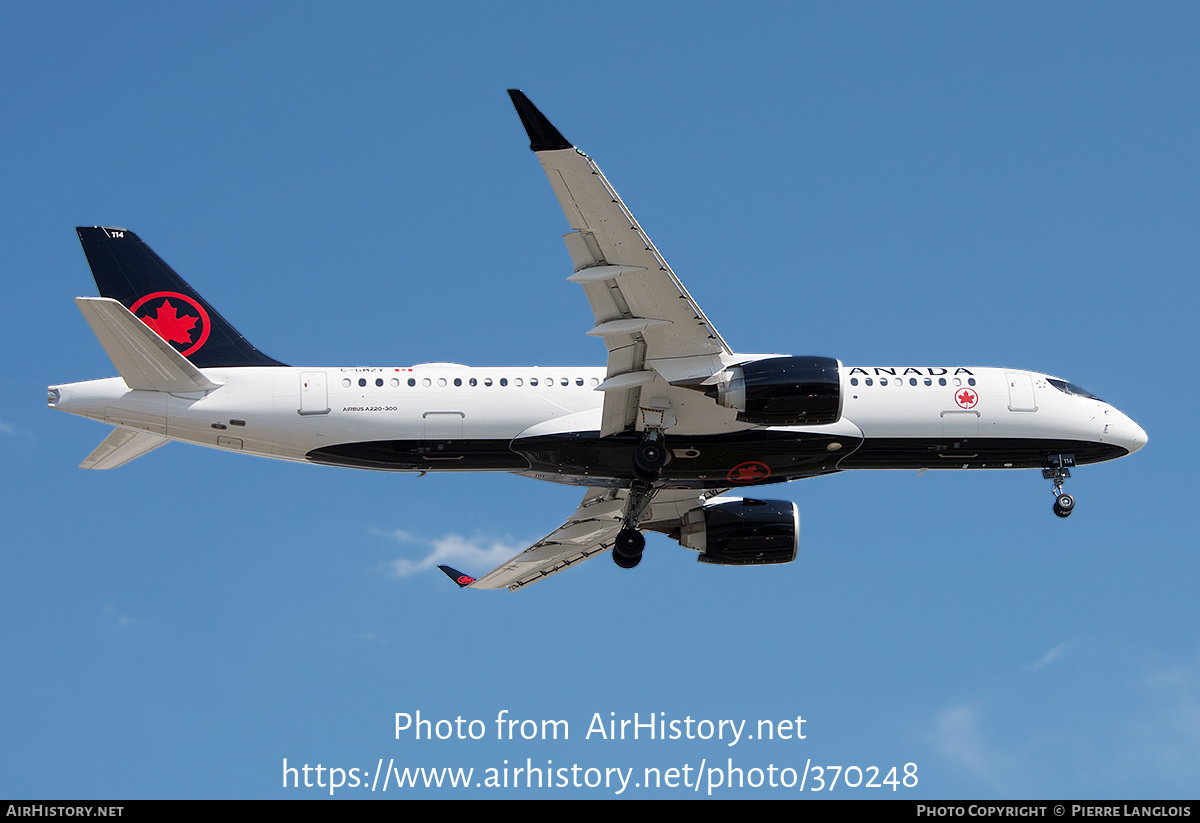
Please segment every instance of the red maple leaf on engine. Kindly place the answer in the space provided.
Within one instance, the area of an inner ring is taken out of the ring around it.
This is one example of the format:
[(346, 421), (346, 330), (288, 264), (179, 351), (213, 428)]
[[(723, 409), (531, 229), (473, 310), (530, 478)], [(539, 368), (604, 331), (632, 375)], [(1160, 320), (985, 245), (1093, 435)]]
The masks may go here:
[(175, 307), (165, 299), (152, 319), (149, 315), (141, 317), (142, 321), (166, 341), (186, 345), (192, 342), (191, 331), (198, 321), (198, 317), (186, 315), (179, 316)]

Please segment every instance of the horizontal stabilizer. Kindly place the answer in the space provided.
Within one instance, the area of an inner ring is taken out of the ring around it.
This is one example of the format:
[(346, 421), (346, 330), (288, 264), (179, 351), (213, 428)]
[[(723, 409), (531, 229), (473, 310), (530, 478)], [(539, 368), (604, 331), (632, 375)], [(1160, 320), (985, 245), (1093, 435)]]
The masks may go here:
[(220, 384), (211, 381), (153, 330), (135, 316), (118, 301), (110, 298), (82, 298), (75, 298), (78, 306), (123, 379), (130, 389), (184, 393), (216, 389)]
[(108, 436), (80, 465), (80, 468), (101, 470), (115, 468), (131, 461), (169, 442), (167, 438), (153, 433), (116, 428)]

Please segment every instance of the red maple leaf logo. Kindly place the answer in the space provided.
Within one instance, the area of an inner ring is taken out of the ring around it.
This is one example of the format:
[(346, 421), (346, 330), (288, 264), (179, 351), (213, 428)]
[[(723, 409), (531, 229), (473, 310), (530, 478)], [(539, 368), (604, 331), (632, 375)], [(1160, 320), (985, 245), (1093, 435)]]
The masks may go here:
[(763, 463), (756, 461), (749, 461), (733, 467), (727, 474), (728, 481), (736, 483), (751, 483), (768, 477), (771, 473), (770, 468)]
[(960, 407), (968, 409), (972, 407), (976, 404), (978, 399), (976, 393), (968, 389), (964, 389), (956, 395), (956, 402)]
[(168, 300), (164, 300), (153, 318), (147, 315), (142, 317), (142, 321), (166, 341), (187, 346), (192, 342), (191, 332), (198, 321), (198, 317), (187, 315), (179, 316), (175, 307), (170, 304)]

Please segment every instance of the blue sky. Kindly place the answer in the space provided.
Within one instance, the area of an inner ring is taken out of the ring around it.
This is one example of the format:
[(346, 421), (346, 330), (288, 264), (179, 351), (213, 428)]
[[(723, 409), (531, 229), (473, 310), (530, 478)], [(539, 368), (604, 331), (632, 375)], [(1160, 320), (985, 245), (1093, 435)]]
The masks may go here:
[[(65, 4), (11, 6), (0, 38), (5, 268), (0, 436), (5, 531), (0, 633), (0, 797), (321, 797), (328, 789), (282, 789), (283, 767), (464, 767), (632, 768), (841, 766), (918, 768), (907, 797), (1194, 797), (1200, 776), (1200, 660), (1193, 474), (1200, 161), (1200, 11), (1188, 4), (660, 4), (546, 5), (217, 4)], [(1068, 484), (1079, 510), (1066, 522), (1052, 516), (1050, 485), (1036, 473), (849, 473), (772, 489), (801, 506), (801, 554), (794, 564), (766, 569), (707, 568), (666, 538), (651, 536), (642, 566), (625, 573), (604, 557), (517, 594), (457, 591), (428, 561), (436, 554), (474, 572), (550, 532), (578, 502), (579, 491), (506, 475), (386, 475), (264, 461), (175, 444), (110, 473), (76, 469), (106, 428), (45, 409), (45, 385), (112, 375), (114, 369), (71, 301), (96, 292), (72, 227), (121, 224), (137, 232), (264, 352), (293, 364), (601, 365), (605, 358), (560, 238), (567, 227), (504, 90), (521, 87), (565, 135), (592, 155), (734, 349), (836, 356), (847, 363), (1007, 365), (1060, 375), (1110, 400), (1146, 428), (1150, 445), (1130, 458), (1080, 469)], [(805, 740), (585, 740), (592, 717), (632, 717), (805, 721)], [(484, 740), (396, 740), (395, 713), (486, 722)], [(499, 712), (511, 718), (568, 721), (568, 741), (495, 740)], [(438, 797), (610, 797), (611, 786), (431, 791)], [(799, 796), (797, 788), (720, 789), (713, 796)], [(629, 788), (624, 796), (697, 797), (690, 788)], [(893, 791), (837, 785), (831, 796), (881, 797)], [(393, 797), (426, 793), (344, 788), (336, 796)]]

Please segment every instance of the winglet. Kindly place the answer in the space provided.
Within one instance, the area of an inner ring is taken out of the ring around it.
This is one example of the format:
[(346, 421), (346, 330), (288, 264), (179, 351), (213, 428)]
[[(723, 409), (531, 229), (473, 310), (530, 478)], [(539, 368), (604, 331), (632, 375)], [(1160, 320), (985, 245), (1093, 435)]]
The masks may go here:
[(511, 89), (508, 92), (530, 140), (530, 147), (534, 152), (570, 149), (574, 148), (524, 94), (521, 90)]
[(440, 569), (461, 588), (470, 586), (475, 582), (475, 578), (465, 574), (447, 565), (438, 565)]

